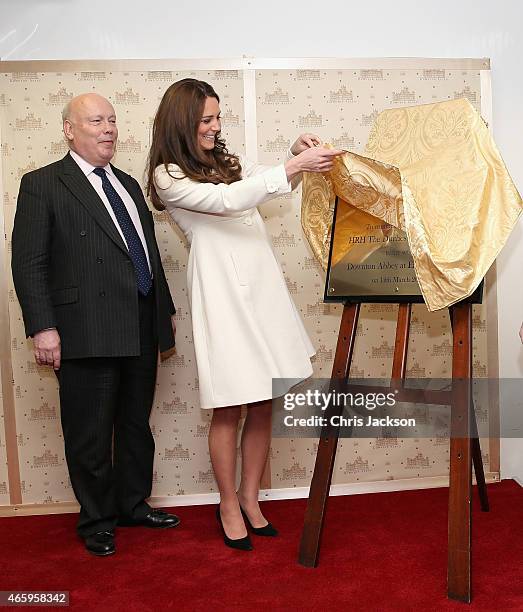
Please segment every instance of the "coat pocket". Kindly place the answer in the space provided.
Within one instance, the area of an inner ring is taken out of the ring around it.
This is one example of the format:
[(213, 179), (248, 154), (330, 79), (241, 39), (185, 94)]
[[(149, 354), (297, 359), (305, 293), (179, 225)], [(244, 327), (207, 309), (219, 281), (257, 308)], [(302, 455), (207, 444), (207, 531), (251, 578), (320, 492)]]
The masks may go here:
[(79, 292), (78, 287), (70, 287), (56, 290), (51, 293), (51, 301), (53, 306), (69, 304), (77, 302), (79, 298)]

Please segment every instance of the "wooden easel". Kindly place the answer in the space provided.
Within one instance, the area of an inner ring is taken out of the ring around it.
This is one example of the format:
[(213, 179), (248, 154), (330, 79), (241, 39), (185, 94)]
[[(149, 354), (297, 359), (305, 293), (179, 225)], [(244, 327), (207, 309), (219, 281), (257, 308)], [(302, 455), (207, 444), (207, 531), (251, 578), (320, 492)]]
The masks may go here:
[[(488, 511), (489, 507), (475, 414), (473, 409), (471, 384), (472, 372), (472, 303), (462, 302), (450, 308), (453, 337), (453, 355), (452, 380), (460, 384), (453, 384), (452, 391), (429, 391), (404, 388), (410, 320), (412, 303), (399, 304), (391, 385), (397, 392), (396, 400), (446, 405), (451, 405), (450, 467), (448, 526), (448, 598), (466, 602), (471, 602), (471, 511), (472, 461), (474, 466), (482, 511)], [(306, 512), (299, 553), (299, 563), (307, 567), (317, 567), (319, 550), (340, 428), (326, 424), (321, 433)], [(331, 379), (348, 380), (360, 307), (359, 302), (344, 305)], [(328, 424), (332, 415), (341, 414), (342, 408), (333, 406), (326, 415)], [(383, 386), (374, 390), (383, 392)]]

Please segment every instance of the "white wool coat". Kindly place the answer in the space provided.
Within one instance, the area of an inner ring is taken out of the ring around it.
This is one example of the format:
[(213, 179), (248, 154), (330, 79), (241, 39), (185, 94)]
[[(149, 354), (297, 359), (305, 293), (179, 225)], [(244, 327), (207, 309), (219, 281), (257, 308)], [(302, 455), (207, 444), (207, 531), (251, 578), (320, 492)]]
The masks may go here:
[[(293, 385), (313, 374), (310, 358), (315, 352), (287, 288), (280, 266), (274, 255), (264, 223), (256, 206), (291, 190), (283, 164), (273, 167), (261, 166), (242, 159), (243, 179), (229, 185), (223, 184), (199, 183), (184, 176), (177, 165), (169, 164), (169, 174), (162, 165), (155, 169), (156, 190), (169, 213), (185, 235), (190, 246), (187, 274), (188, 294), (191, 312), (201, 407), (206, 409), (244, 404), (269, 399), (283, 394)], [(273, 379), (288, 379), (285, 383), (276, 381), (273, 389)]]

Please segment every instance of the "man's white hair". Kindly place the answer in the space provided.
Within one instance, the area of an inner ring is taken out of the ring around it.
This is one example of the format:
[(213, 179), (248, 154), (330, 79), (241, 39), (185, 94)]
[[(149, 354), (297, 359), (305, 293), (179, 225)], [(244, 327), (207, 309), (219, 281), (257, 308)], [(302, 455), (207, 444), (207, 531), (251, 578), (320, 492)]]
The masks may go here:
[(69, 119), (70, 112), (71, 108), (71, 101), (67, 102), (62, 111), (62, 120), (64, 121), (68, 119)]

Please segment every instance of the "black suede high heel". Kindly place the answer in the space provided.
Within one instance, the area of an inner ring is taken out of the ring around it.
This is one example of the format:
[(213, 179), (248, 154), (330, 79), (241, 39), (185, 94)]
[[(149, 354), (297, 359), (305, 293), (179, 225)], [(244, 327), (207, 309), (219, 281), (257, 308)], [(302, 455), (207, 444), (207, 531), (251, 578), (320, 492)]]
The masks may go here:
[(240, 506), (241, 513), (248, 526), (255, 535), (263, 536), (267, 536), (274, 537), (278, 535), (278, 531), (274, 528), (270, 522), (266, 525), (262, 527), (254, 527), (251, 523), (242, 507)]
[(216, 509), (216, 517), (220, 526), (223, 535), (224, 543), (228, 546), (235, 549), (248, 551), (253, 550), (253, 547), (250, 539), (248, 534), (244, 538), (233, 539), (229, 538), (226, 534), (223, 525), (220, 512), (220, 505)]

